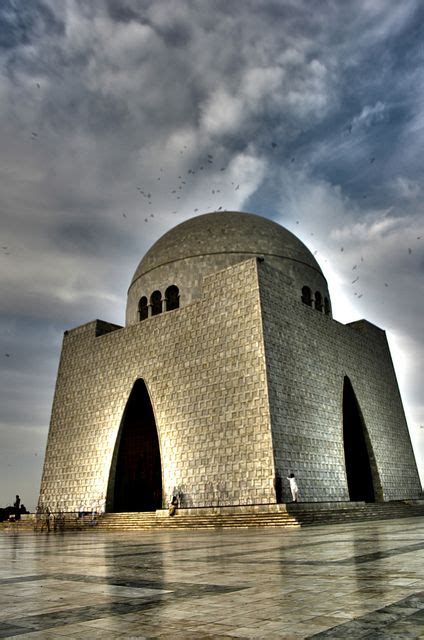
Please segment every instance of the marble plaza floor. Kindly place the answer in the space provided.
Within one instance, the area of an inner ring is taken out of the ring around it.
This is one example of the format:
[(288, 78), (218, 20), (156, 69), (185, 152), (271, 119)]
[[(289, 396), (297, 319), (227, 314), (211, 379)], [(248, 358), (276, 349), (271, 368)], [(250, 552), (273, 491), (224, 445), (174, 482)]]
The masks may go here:
[(395, 520), (299, 529), (235, 530), (220, 532), (188, 531), (120, 533), (80, 532), (40, 534), (0, 532), (0, 638), (159, 638), (191, 639), (222, 638), (369, 638), (424, 638), (424, 522), (421, 517)]

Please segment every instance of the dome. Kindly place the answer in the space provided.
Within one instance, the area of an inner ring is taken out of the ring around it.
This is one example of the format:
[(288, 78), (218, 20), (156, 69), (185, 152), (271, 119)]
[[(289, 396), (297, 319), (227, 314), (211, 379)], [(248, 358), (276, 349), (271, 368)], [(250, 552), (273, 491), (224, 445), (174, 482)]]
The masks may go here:
[[(132, 279), (128, 294), (127, 317), (127, 325), (137, 321), (137, 306), (142, 295), (149, 299), (152, 292), (156, 290), (164, 291), (170, 285), (175, 285), (179, 288), (182, 306), (201, 296), (201, 281), (205, 275), (254, 256), (261, 256), (292, 278), (307, 270), (312, 287), (318, 282), (324, 295), (328, 297), (327, 284), (318, 263), (310, 251), (294, 234), (275, 222), (263, 217), (248, 213), (224, 211), (204, 214), (185, 221), (164, 234), (148, 251), (139, 264)], [(300, 278), (299, 282), (306, 284), (305, 277)]]
[(178, 225), (163, 235), (149, 250), (138, 265), (131, 284), (144, 274), (162, 265), (188, 258), (227, 253), (246, 254), (250, 256), (276, 256), (302, 262), (322, 273), (320, 267), (312, 254), (307, 248), (294, 234), (275, 222), (254, 214), (237, 212), (215, 212), (201, 215), (190, 219)]

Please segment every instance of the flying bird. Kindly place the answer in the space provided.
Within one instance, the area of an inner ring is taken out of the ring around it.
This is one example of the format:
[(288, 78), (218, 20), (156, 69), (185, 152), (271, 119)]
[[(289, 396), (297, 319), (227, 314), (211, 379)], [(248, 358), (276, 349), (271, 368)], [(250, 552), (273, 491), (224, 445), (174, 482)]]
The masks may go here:
[(370, 160), (370, 164), (374, 163), (375, 161), (375, 157), (372, 157)]
[(411, 255), (412, 253), (412, 249), (410, 248), (408, 248), (408, 254)]
[(271, 146), (274, 150), (277, 146), (277, 143), (276, 142), (272, 142), (271, 145)]

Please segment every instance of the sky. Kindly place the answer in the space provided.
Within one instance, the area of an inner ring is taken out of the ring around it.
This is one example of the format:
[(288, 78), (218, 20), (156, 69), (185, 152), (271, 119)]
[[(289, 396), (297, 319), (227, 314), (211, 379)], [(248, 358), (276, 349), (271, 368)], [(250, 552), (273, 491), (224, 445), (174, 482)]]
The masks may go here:
[(424, 481), (424, 285), (423, 139), (424, 135), (424, 3), (419, 0), (319, 0), (173, 0), (100, 0), (88, 3), (83, 0), (1, 0), (0, 17), (0, 507), (12, 503), (17, 492), (28, 509), (36, 507), (63, 331), (97, 318), (123, 325), (128, 285), (142, 255), (164, 232), (190, 217), (215, 210), (242, 210), (271, 218), (296, 234), (313, 252), (328, 280), (335, 319), (343, 323), (363, 318), (386, 329), (418, 465)]

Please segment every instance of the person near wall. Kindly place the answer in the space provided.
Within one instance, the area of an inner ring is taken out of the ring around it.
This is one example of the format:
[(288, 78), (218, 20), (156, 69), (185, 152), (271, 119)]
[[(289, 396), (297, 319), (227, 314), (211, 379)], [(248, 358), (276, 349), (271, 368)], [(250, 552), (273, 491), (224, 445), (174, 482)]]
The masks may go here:
[(177, 496), (173, 495), (172, 499), (168, 506), (169, 516), (173, 516), (175, 515), (178, 504), (178, 500)]
[(298, 496), (299, 492), (298, 487), (294, 473), (290, 473), (288, 477), (286, 478), (289, 480), (291, 493), (292, 493), (293, 502), (298, 502)]

